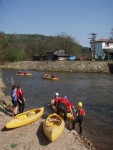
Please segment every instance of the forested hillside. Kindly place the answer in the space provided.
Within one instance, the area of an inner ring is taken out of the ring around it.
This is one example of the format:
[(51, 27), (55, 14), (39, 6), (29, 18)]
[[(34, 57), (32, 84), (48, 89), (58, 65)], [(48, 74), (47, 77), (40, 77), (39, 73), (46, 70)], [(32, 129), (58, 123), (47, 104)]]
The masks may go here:
[(88, 54), (88, 48), (85, 48), (80, 45), (79, 44), (75, 39), (68, 35), (49, 36), (40, 35), (36, 34), (6, 34), (2, 32), (0, 32), (0, 60), (3, 61), (15, 61), (28, 60), (32, 60), (33, 55), (45, 55), (45, 52), (48, 51), (55, 50), (64, 49), (66, 54), (80, 56), (84, 56), (87, 52)]

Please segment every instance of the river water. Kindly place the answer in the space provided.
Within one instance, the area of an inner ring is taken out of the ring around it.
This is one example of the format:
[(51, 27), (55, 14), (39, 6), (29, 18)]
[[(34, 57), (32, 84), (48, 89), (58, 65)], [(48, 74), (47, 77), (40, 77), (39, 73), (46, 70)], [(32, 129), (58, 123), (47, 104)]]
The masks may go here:
[[(58, 81), (45, 80), (40, 77), (45, 73), (43, 72), (30, 70), (28, 71), (34, 75), (28, 77), (24, 76), (17, 76), (16, 74), (18, 70), (14, 69), (2, 69), (2, 71), (0, 71), (0, 75), (2, 76), (4, 84), (6, 85), (6, 87), (4, 91), (6, 95), (6, 96), (10, 94), (11, 88), (13, 84), (16, 85), (21, 85), (22, 89), (23, 89), (26, 100), (26, 110), (32, 109), (38, 107), (45, 106), (46, 110), (50, 109), (48, 105), (50, 101), (54, 96), (54, 95), (57, 91), (61, 96), (67, 95), (69, 99), (72, 104), (76, 107), (76, 105), (78, 101), (82, 101), (83, 102), (83, 106), (86, 112), (86, 113), (83, 124), (83, 134), (85, 134), (89, 140), (93, 143), (97, 150), (113, 150), (113, 144), (112, 146), (113, 138), (113, 74), (107, 74), (85, 73), (76, 73), (60, 72), (56, 72), (56, 75), (61, 79)], [(47, 72), (50, 73), (52, 76), (52, 72)]]

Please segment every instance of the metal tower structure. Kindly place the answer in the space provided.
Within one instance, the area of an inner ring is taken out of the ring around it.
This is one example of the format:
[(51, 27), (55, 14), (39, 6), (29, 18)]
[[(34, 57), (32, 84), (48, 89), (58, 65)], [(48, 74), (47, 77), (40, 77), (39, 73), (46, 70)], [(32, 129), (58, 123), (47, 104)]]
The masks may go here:
[(95, 45), (96, 35), (98, 34), (92, 33), (91, 34), (92, 37), (88, 39), (90, 39), (91, 48), (90, 53), (91, 51), (91, 60), (94, 60), (95, 58)]

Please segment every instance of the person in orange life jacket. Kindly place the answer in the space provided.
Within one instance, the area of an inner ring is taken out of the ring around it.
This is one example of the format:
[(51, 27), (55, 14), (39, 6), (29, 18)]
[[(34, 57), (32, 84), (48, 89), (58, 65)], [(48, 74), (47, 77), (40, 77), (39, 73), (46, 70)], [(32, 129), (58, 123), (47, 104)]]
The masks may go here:
[(56, 75), (54, 74), (50, 77), (52, 78), (56, 78)]
[(17, 93), (18, 101), (19, 109), (19, 113), (23, 113), (24, 112), (25, 104), (25, 100), (23, 92), (20, 86), (18, 85)]
[(16, 116), (17, 114), (17, 108), (18, 110), (17, 105), (17, 92), (16, 94), (17, 90), (17, 87), (15, 86), (12, 87), (11, 96), (13, 105), (12, 112), (13, 110), (13, 115)]
[(78, 105), (76, 112), (76, 116), (75, 121), (74, 119), (72, 123), (73, 127), (72, 129), (75, 129), (75, 125), (78, 121), (80, 129), (79, 134), (83, 133), (82, 132), (82, 128), (83, 122), (82, 124), (83, 120), (83, 116), (85, 115), (85, 111), (82, 107), (82, 102), (78, 102), (77, 107)]

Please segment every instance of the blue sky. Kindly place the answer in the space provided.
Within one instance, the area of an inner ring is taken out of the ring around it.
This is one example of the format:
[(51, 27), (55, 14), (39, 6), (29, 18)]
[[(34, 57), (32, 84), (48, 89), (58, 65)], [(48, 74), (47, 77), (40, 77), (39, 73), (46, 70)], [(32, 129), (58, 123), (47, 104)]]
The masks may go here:
[(1, 0), (0, 7), (0, 31), (2, 31), (5, 33), (27, 34), (34, 34), (51, 35), (56, 36), (58, 35), (65, 34), (69, 35), (75, 39), (83, 46), (90, 46), (89, 43), (91, 36), (91, 33), (96, 33), (96, 39), (103, 38), (109, 38), (111, 35), (111, 30), (113, 27), (113, 0)]

